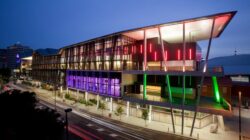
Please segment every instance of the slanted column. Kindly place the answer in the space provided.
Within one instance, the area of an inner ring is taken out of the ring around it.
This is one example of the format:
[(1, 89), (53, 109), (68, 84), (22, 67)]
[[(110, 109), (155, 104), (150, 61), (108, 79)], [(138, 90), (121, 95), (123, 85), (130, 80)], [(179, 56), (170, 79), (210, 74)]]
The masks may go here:
[(207, 53), (206, 51), (206, 56), (203, 67), (203, 73), (201, 79), (200, 84), (198, 88), (198, 92), (196, 102), (195, 109), (195, 113), (193, 119), (192, 125), (190, 133), (190, 136), (192, 136), (193, 132), (193, 130), (195, 123), (197, 113), (198, 109), (198, 106), (200, 102), (200, 98), (202, 90), (203, 84), (205, 78), (205, 74), (207, 70), (208, 56), (209, 58), (210, 49), (212, 41), (214, 31), (215, 19), (216, 18), (213, 18), (211, 30), (209, 39), (208, 44)]
[[(147, 41), (146, 30), (144, 30), (144, 53), (143, 68), (144, 73), (147, 69)], [(147, 83), (147, 75), (145, 72), (143, 75), (143, 99), (146, 100), (147, 98), (147, 93), (146, 89)]]
[[(183, 83), (182, 87), (183, 91), (182, 96), (182, 125), (181, 134), (184, 134), (184, 114), (185, 98), (185, 76), (183, 73)], [(185, 21), (183, 24), (183, 65), (182, 69), (184, 73), (185, 71), (185, 63), (186, 59), (185, 61), (186, 57), (185, 59), (186, 55), (185, 56), (186, 52), (186, 40), (185, 36), (186, 38), (185, 33)]]
[(129, 110), (130, 102), (128, 100), (127, 102), (126, 115), (128, 118), (129, 114)]
[(113, 101), (111, 100), (113, 100), (111, 96), (110, 101), (110, 112), (112, 112), (113, 108)]
[(152, 105), (149, 105), (149, 122), (151, 122), (152, 118)]

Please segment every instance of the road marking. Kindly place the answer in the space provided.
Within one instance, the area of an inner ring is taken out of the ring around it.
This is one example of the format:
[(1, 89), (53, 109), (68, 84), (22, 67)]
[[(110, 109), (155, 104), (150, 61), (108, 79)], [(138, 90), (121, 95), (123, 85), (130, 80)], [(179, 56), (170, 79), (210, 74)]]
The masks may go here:
[(100, 129), (95, 129), (100, 132), (104, 131), (104, 129), (102, 128), (98, 128)]
[[(132, 133), (133, 134), (126, 132), (124, 132), (123, 128), (120, 128), (120, 127), (113, 124), (110, 124), (110, 121), (109, 123), (104, 121), (101, 119), (99, 121), (99, 118), (93, 118), (93, 117), (82, 112), (81, 112), (74, 110), (71, 112), (77, 115), (85, 118), (95, 122), (99, 124), (109, 128), (113, 130), (121, 133), (132, 137), (136, 139), (143, 140), (140, 135)], [(43, 101), (44, 102), (40, 102), (40, 103), (45, 105), (51, 108), (54, 108), (50, 105), (47, 104), (53, 104), (52, 100), (49, 99), (41, 96), (40, 94), (37, 94), (39, 99)], [(61, 104), (62, 103), (57, 103), (57, 107), (59, 107), (63, 109), (65, 109), (69, 107), (69, 106)], [(35, 92), (37, 92), (36, 90)]]
[(118, 135), (113, 133), (108, 135), (112, 136), (110, 137), (117, 137)]

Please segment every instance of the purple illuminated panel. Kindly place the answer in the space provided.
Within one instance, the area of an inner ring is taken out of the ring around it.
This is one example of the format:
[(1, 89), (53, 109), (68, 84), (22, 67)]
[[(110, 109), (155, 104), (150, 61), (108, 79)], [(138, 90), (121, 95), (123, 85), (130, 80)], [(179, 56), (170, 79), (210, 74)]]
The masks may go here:
[(111, 96), (115, 97), (119, 97), (121, 96), (120, 91), (120, 80), (117, 78), (107, 78), (97, 77), (81, 76), (77, 76), (73, 75), (73, 72), (69, 71), (67, 71), (67, 75), (66, 77), (67, 83), (67, 87), (88, 91), (96, 93), (103, 95)]

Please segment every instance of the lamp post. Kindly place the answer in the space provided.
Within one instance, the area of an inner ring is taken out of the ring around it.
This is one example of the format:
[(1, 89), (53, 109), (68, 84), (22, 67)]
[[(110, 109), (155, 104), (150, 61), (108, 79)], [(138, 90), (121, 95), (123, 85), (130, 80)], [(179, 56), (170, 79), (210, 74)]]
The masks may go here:
[(239, 140), (241, 140), (241, 93), (239, 90)]
[(67, 114), (68, 112), (72, 112), (72, 108), (68, 108), (64, 110), (65, 112), (65, 116), (66, 120), (65, 125), (66, 123), (66, 140), (70, 139), (69, 138), (68, 127), (68, 119)]
[(55, 102), (55, 111), (56, 109), (56, 98), (57, 94), (56, 96), (57, 87), (55, 83), (54, 85), (54, 89), (55, 97), (54, 104)]

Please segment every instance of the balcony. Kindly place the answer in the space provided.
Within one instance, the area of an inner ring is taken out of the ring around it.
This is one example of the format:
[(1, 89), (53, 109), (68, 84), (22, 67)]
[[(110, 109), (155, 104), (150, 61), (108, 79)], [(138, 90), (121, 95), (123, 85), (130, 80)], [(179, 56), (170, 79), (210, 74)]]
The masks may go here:
[[(195, 107), (196, 101), (195, 99), (186, 99), (185, 101), (185, 105), (186, 106), (182, 107), (182, 98), (177, 97), (173, 97), (173, 101), (172, 104), (170, 103), (168, 98), (164, 98), (158, 95), (147, 95), (147, 99), (145, 99), (143, 98), (143, 94), (133, 94), (125, 93), (122, 98), (127, 101), (133, 102), (141, 104), (148, 104), (158, 106), (167, 107), (171, 107), (171, 106), (175, 109), (180, 109), (184, 108), (184, 110), (195, 111)], [(219, 103), (215, 102), (213, 98), (205, 97), (201, 97), (199, 107), (198, 105), (198, 110), (199, 112), (208, 113), (227, 116), (231, 116), (232, 114), (231, 106), (226, 100), (222, 99), (221, 103)]]

